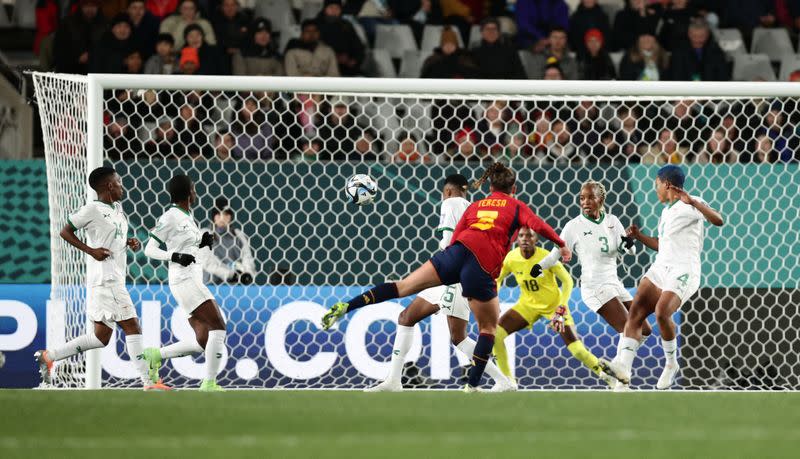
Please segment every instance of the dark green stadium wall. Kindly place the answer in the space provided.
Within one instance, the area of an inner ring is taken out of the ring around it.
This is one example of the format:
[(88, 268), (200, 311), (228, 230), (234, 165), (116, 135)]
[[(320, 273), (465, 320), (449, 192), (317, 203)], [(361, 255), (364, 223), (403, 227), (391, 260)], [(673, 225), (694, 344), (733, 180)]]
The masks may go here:
[[(210, 213), (217, 197), (227, 197), (256, 252), (260, 273), (256, 280), (264, 284), (277, 266), (286, 266), (297, 275), (298, 284), (368, 284), (405, 274), (438, 248), (433, 229), (437, 223), (441, 180), (448, 174), (459, 172), (472, 179), (483, 171), (473, 166), (429, 166), (322, 163), (177, 162), (115, 163), (128, 191), (124, 204), (127, 212), (142, 216), (130, 219), (134, 231), (143, 240), (169, 201), (163, 186), (174, 171), (186, 172), (199, 180), (197, 189), (200, 200), (193, 215), (205, 225), (210, 225)], [(688, 167), (688, 188), (722, 210), (728, 218), (724, 228), (708, 227), (704, 260), (704, 287), (796, 287), (800, 278), (800, 247), (796, 242), (799, 203), (797, 166), (720, 165)], [(518, 167), (520, 198), (529, 202), (535, 211), (558, 229), (579, 212), (576, 199), (581, 183), (589, 178), (603, 181), (608, 189), (608, 207), (625, 225), (635, 221), (648, 232), (655, 233), (660, 209), (652, 189), (656, 166), (603, 166), (590, 167)], [(3, 282), (48, 282), (50, 266), (45, 165), (43, 161), (0, 161), (5, 222), (1, 223), (0, 270)], [(354, 173), (369, 173), (378, 180), (381, 192), (376, 205), (362, 208), (347, 204), (340, 195), (346, 178)], [(166, 269), (162, 263), (151, 263), (140, 251), (130, 271), (136, 281), (166, 279)], [(642, 251), (634, 258), (626, 257), (628, 268), (620, 270), (625, 285), (634, 285), (654, 254)], [(576, 277), (581, 273), (576, 265), (572, 272)]]

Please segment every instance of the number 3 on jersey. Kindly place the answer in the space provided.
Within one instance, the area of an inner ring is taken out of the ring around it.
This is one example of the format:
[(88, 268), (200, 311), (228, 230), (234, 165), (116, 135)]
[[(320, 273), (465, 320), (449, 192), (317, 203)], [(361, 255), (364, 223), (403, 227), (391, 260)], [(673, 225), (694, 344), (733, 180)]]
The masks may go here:
[(476, 215), (479, 221), (469, 226), (480, 230), (485, 231), (494, 227), (495, 225), (494, 221), (498, 218), (499, 212), (497, 211), (478, 211)]

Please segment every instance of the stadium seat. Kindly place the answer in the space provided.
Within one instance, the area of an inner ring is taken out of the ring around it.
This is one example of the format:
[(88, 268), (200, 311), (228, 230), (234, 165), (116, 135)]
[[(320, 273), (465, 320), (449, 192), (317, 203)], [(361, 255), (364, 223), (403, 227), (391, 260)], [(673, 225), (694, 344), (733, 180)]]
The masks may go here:
[(13, 21), (17, 27), (28, 29), (36, 29), (36, 20), (35, 11), (37, 2), (29, 0), (16, 0), (14, 8)]
[(416, 78), (420, 77), (422, 66), (425, 61), (431, 54), (431, 52), (427, 52), (416, 50), (406, 50), (401, 61), (399, 76), (402, 78)]
[(371, 55), (376, 73), (376, 77), (387, 78), (393, 78), (397, 76), (392, 59), (392, 57), (387, 49), (377, 48), (372, 50)]
[(276, 30), (282, 31), (296, 24), (294, 16), (292, 12), (292, 7), (289, 0), (260, 0), (255, 4), (254, 11), (255, 17), (264, 17), (269, 18)]
[(537, 73), (533, 68), (535, 62), (534, 55), (530, 51), (526, 50), (519, 50), (518, 53), (522, 64), (526, 74), (527, 78), (532, 78), (532, 75), (536, 75)]
[(623, 51), (616, 51), (618, 52), (613, 52), (609, 53), (609, 55), (613, 63), (616, 74), (619, 75), (620, 65), (622, 59), (623, 59), (625, 52)]
[(741, 54), (747, 53), (744, 43), (742, 35), (739, 29), (733, 28), (728, 28), (726, 29), (713, 29), (714, 35), (719, 45), (725, 53), (731, 57)]
[(318, 15), (322, 8), (322, 2), (314, 2), (304, 1), (300, 16), (301, 21), (308, 19), (313, 19)]
[(416, 50), (417, 46), (411, 28), (407, 25), (384, 25), (380, 24), (376, 26), (375, 48), (385, 49), (389, 51), (389, 55), (393, 58), (402, 58), (403, 54), (406, 50)]
[(292, 24), (280, 30), (280, 51), (285, 54), (287, 44), (291, 39), (295, 38), (299, 38), (301, 34), (301, 25)]
[(776, 62), (781, 60), (784, 56), (795, 52), (793, 47), (787, 30), (783, 28), (754, 28), (751, 46), (751, 54), (765, 54), (769, 56), (771, 61)]
[[(426, 25), (424, 28), (421, 43), (420, 50), (424, 52), (432, 52), (435, 48), (439, 47), (442, 31), (444, 30), (444, 26), (438, 25)], [(454, 28), (458, 41), (459, 47), (463, 48), (464, 46), (463, 40), (458, 30)]]
[(471, 26), (470, 30), (469, 39), (469, 48), (473, 48), (479, 45), (482, 39), (481, 34), (480, 25), (475, 24)]
[(800, 55), (792, 54), (783, 57), (781, 60), (779, 75), (779, 81), (787, 81), (791, 73), (797, 70), (800, 70)]
[(734, 57), (733, 76), (733, 80), (738, 81), (754, 81), (758, 80), (771, 81), (775, 81), (776, 77), (772, 68), (769, 56), (765, 54), (742, 54)]

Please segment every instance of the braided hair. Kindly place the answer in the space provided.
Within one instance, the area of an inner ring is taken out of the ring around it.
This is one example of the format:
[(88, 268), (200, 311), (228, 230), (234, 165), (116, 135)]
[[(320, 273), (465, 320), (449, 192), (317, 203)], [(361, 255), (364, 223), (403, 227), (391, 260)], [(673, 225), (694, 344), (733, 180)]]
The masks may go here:
[(590, 179), (586, 181), (581, 185), (581, 189), (588, 187), (594, 187), (594, 192), (600, 199), (602, 201), (601, 210), (605, 211), (605, 202), (607, 194), (606, 188), (601, 182)]
[(489, 166), (481, 177), (473, 183), (473, 189), (479, 189), (488, 179), (491, 187), (496, 191), (510, 194), (515, 184), (516, 178), (514, 171), (500, 162), (496, 162)]

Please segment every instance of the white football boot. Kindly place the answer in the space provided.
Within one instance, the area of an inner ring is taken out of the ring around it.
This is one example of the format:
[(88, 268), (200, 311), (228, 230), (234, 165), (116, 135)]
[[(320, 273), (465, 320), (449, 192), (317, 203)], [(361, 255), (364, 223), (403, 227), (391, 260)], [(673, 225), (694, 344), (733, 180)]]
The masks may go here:
[(364, 392), (372, 393), (385, 392), (403, 392), (402, 382), (386, 380), (372, 387), (366, 388)]
[(515, 381), (513, 381), (509, 378), (503, 378), (505, 379), (500, 379), (496, 381), (496, 382), (490, 390), (490, 392), (498, 393), (507, 392), (514, 392), (518, 390), (518, 387)]
[(675, 381), (678, 372), (680, 368), (677, 363), (667, 363), (664, 368), (655, 388), (661, 390), (666, 390), (670, 388)]

